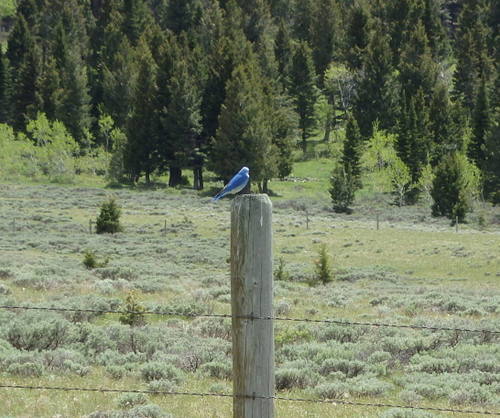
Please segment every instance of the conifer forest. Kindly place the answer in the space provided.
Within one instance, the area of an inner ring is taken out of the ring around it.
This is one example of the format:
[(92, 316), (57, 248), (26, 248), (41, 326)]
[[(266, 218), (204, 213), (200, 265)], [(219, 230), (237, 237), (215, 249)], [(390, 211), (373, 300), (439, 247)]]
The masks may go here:
[[(0, 0), (0, 416), (39, 417), (232, 417), (231, 322), (212, 314), (231, 314), (229, 267), (229, 195), (216, 203), (210, 200), (243, 166), (249, 167), (251, 193), (267, 193), (273, 204), (274, 313), (279, 317), (356, 322), (351, 328), (335, 322), (275, 321), (276, 395), (319, 403), (276, 401), (276, 417), (448, 417), (446, 410), (462, 410), (464, 417), (500, 411), (500, 0)], [(42, 390), (45, 386), (110, 389), (78, 392)], [(205, 397), (164, 395), (171, 392), (213, 394)], [(369, 326), (375, 322), (403, 327)]]

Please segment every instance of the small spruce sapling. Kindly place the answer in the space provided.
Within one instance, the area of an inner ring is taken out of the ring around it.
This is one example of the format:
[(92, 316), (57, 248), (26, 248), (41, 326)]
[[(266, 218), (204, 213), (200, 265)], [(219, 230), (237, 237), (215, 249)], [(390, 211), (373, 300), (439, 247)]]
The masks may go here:
[(327, 252), (326, 245), (324, 244), (320, 247), (319, 254), (318, 252), (319, 258), (315, 262), (314, 282), (320, 281), (324, 285), (325, 285), (333, 280), (333, 274), (331, 269), (331, 265), (330, 258)]
[(146, 323), (145, 314), (144, 316), (145, 309), (139, 302), (137, 299), (137, 296), (135, 292), (129, 292), (125, 300), (123, 309), (124, 311), (120, 317), (119, 316), (119, 321), (123, 324), (128, 325), (132, 327), (136, 327), (145, 325)]
[(284, 281), (289, 279), (289, 273), (285, 271), (285, 262), (282, 256), (281, 258), (280, 256), (278, 266), (274, 273), (275, 280)]
[(121, 210), (116, 203), (115, 199), (112, 198), (105, 202), (101, 205), (100, 213), (96, 221), (96, 231), (98, 234), (107, 233), (113, 233), (122, 232), (123, 228), (120, 223)]

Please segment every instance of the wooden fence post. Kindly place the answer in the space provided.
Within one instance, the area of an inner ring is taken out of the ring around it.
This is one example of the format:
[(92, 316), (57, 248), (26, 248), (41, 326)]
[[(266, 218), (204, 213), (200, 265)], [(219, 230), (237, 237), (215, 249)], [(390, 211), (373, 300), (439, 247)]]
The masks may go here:
[(255, 195), (239, 195), (233, 200), (231, 211), (231, 295), (232, 317), (233, 371), (233, 418), (272, 418), (274, 414), (274, 396), (275, 388), (274, 365), (274, 339), (273, 320), (260, 318), (272, 317), (273, 284), (272, 251), (272, 205), (267, 195), (263, 194)]

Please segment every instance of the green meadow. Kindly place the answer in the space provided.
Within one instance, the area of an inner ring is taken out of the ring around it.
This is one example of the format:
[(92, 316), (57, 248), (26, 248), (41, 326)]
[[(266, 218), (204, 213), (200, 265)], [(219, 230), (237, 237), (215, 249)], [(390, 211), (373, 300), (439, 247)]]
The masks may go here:
[[(230, 198), (213, 205), (209, 197), (222, 185), (209, 177), (207, 190), (199, 193), (188, 188), (166, 189), (160, 177), (154, 187), (109, 188), (97, 177), (79, 178), (76, 185), (2, 183), (0, 189), (0, 304), (102, 310), (124, 310), (126, 297), (132, 294), (136, 304), (158, 315), (147, 315), (139, 326), (127, 325), (115, 314), (0, 309), (0, 374), (1, 384), (219, 393), (231, 393), (231, 325), (227, 319), (164, 316), (161, 312), (171, 311), (194, 314), (230, 313), (229, 244)], [(500, 214), (497, 208), (479, 205), (466, 224), (459, 224), (458, 232), (444, 219), (431, 217), (427, 204), (402, 208), (388, 204), (391, 196), (360, 195), (351, 215), (331, 212), (327, 189), (332, 160), (298, 162), (290, 179), (270, 183), (273, 206), (273, 232), (275, 269), (281, 263), (283, 274), (274, 283), (275, 316), (283, 317), (418, 325), (450, 328), (500, 330)], [(499, 334), (425, 330), (275, 321), (277, 395), (283, 397), (494, 411), (500, 411), (500, 355)], [(52, 417), (227, 417), (232, 416), (232, 400), (228, 397), (212, 397), (10, 389), (0, 389), (1, 416)], [(277, 417), (440, 417), (447, 413), (324, 403), (276, 401)], [(98, 235), (89, 231), (89, 221), (96, 220), (101, 203), (113, 196), (121, 208), (123, 233)], [(324, 286), (315, 280), (315, 261), (323, 244), (331, 261), (333, 280)], [(83, 263), (85, 251), (93, 253), (99, 267), (88, 269)]]

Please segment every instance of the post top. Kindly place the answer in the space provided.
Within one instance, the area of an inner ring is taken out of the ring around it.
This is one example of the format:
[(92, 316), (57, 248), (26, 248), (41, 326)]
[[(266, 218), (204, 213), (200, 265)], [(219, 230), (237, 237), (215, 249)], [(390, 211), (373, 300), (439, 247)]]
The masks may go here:
[(238, 195), (234, 198), (233, 203), (234, 204), (249, 203), (254, 202), (258, 202), (267, 204), (272, 205), (271, 200), (270, 200), (268, 195), (266, 194), (260, 193), (262, 194), (244, 194)]

